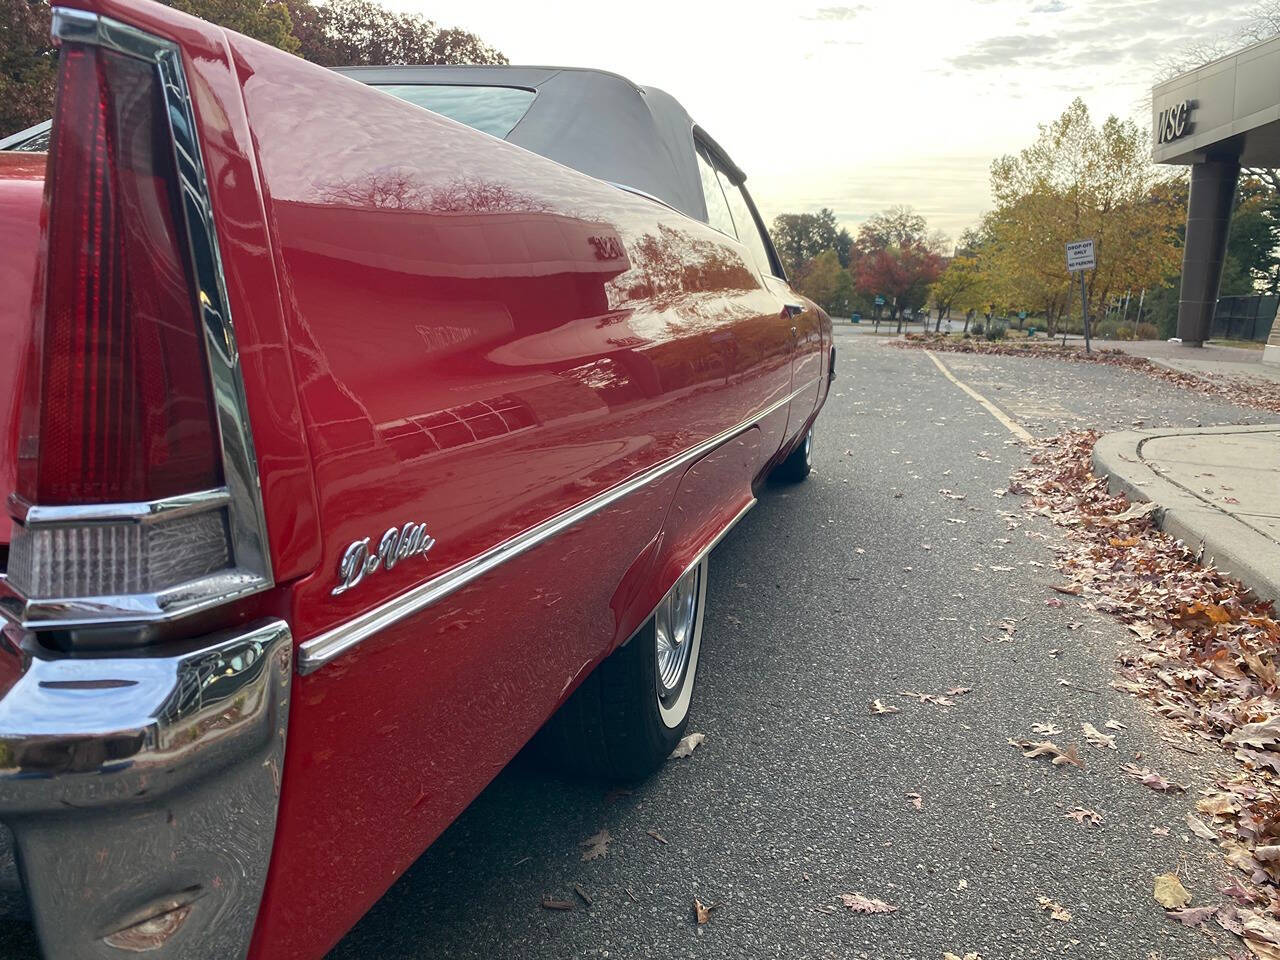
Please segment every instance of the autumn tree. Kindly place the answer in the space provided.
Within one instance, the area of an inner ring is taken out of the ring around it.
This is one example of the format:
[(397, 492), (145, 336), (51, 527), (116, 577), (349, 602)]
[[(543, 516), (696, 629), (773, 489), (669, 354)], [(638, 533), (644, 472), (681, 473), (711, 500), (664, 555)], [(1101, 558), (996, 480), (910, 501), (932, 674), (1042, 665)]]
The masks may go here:
[[(391, 12), (373, 0), (329, 0), (313, 3), (308, 0), (278, 0), (287, 5), (298, 43), (298, 55), (324, 66), (415, 64), (455, 64), (460, 63), (507, 64), (507, 58), (473, 34), (457, 29), (441, 29), (435, 22), (415, 14)], [(205, 4), (208, 0), (186, 0)]]
[(835, 251), (840, 265), (847, 268), (853, 240), (848, 231), (838, 225), (834, 211), (824, 207), (816, 213), (780, 214), (773, 221), (770, 232), (775, 247), (789, 276), (798, 276), (811, 261), (827, 250)]
[[(370, 0), (160, 0), (180, 10), (286, 50), (325, 66), (403, 64), (507, 63), (504, 55), (468, 31), (444, 28), (418, 15), (393, 12)], [(56, 52), (50, 40), (51, 10), (48, 0), (0, 0), (0, 137), (47, 119), (52, 115), (56, 71)]]
[(890, 308), (890, 320), (898, 319), (902, 311), (918, 308), (926, 303), (929, 289), (942, 271), (946, 239), (939, 233), (929, 231), (926, 219), (908, 206), (895, 206), (869, 217), (860, 227), (853, 244), (850, 268), (858, 291), (870, 296), (884, 294)]
[(1042, 126), (1035, 141), (1020, 153), (999, 158), (992, 165), (991, 186), (996, 205), (982, 223), (986, 238), (979, 255), (981, 271), (993, 302), (1004, 307), (1044, 311), (1051, 331), (1064, 312), (1076, 279), (1065, 272), (1065, 243), (1092, 237), (1099, 267), (1086, 275), (1090, 312), (1125, 290), (1154, 286), (1178, 268), (1178, 230), (1184, 216), (1179, 174), (1159, 171), (1151, 162), (1147, 133), (1132, 122), (1110, 117), (1096, 126), (1082, 100), (1076, 98), (1055, 122)]
[(838, 316), (848, 315), (851, 311), (853, 288), (853, 280), (849, 272), (842, 267), (836, 249), (828, 249), (821, 253), (807, 264), (805, 270), (793, 281), (800, 292), (822, 306), (828, 313)]
[(160, 0), (174, 8), (217, 24), (228, 29), (250, 36), (289, 52), (297, 52), (299, 42), (293, 34), (290, 10), (281, 0)]
[(0, 0), (0, 138), (48, 119), (51, 113), (56, 79), (56, 63), (54, 49), (50, 37), (51, 12), (47, 0)]
[(939, 327), (944, 316), (949, 316), (953, 308), (964, 310), (976, 309), (982, 294), (982, 278), (977, 257), (971, 253), (958, 253), (947, 264), (931, 287), (929, 297), (937, 312)]
[(865, 253), (855, 261), (855, 282), (858, 289), (868, 294), (884, 294), (890, 308), (890, 320), (897, 320), (901, 332), (901, 315), (903, 311), (921, 306), (925, 303), (929, 287), (942, 272), (942, 257), (921, 243), (909, 243), (903, 246), (894, 245)]

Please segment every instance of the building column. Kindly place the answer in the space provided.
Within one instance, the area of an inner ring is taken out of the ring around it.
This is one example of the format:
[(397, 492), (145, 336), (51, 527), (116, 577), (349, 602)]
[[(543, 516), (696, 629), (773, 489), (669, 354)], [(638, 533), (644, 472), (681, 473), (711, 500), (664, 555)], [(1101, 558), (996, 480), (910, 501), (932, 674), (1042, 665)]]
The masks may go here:
[(1201, 346), (1210, 336), (1226, 251), (1231, 211), (1240, 168), (1237, 159), (1211, 159), (1192, 165), (1177, 330), (1177, 335), (1185, 345)]

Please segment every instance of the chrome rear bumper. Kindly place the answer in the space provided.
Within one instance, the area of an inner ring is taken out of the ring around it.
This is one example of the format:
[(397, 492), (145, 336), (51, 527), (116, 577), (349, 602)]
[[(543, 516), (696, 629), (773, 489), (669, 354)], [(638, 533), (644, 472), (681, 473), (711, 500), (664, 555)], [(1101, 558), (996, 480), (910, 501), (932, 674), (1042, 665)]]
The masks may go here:
[(59, 959), (123, 957), (142, 952), (157, 958), (241, 958), (247, 953), (273, 842), (285, 740), (292, 661), (292, 638), (285, 622), (273, 619), (240, 631), (121, 654), (70, 657), (46, 651), (12, 626), (0, 641), (0, 820), (12, 830), (23, 885), (44, 954)]

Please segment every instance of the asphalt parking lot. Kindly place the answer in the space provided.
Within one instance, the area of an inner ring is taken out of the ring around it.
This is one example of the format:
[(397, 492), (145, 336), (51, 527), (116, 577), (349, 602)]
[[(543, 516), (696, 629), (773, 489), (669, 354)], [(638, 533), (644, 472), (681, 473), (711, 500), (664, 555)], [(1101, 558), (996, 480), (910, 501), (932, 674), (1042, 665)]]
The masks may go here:
[[(985, 957), (1209, 958), (1227, 952), (1200, 933), (1171, 923), (1150, 896), (1153, 875), (1177, 869), (1193, 895), (1211, 894), (1223, 868), (1182, 826), (1195, 792), (1226, 756), (1168, 743), (1174, 729), (1139, 702), (1109, 687), (1116, 652), (1127, 643), (1124, 628), (1071, 602), (1050, 607), (1055, 530), (1023, 513), (1016, 495), (998, 496), (1025, 455), (1010, 431), (944, 376), (928, 356), (841, 328), (841, 375), (819, 423), (813, 474), (805, 485), (763, 489), (759, 504), (712, 555), (706, 627), (691, 729), (706, 735), (700, 748), (629, 791), (552, 776), (520, 757), (497, 779), (332, 952), (331, 960), (614, 957), (939, 959), (947, 952)], [(1213, 402), (1131, 371), (1048, 361), (948, 354), (946, 368), (1039, 437), (1070, 427), (1257, 422), (1277, 419)], [(1029, 737), (1036, 723), (1052, 723), (1086, 752), (1087, 770), (1063, 769), (1025, 758), (1006, 741)], [(1139, 750), (1147, 764), (1194, 788), (1187, 795), (1157, 795), (1118, 771)], [(0, 959), (35, 957), (32, 934), (20, 921), (0, 924)], [(841, 893), (859, 893), (899, 907), (893, 914), (857, 915), (841, 906)], [(1120, 722), (1117, 752), (1093, 750), (1075, 731)], [(605, 829), (611, 838), (604, 856), (584, 862), (582, 842)], [(1104, 820), (1093, 828), (1063, 816), (1076, 806), (1097, 810)], [(949, 707), (912, 697), (966, 687)], [(694, 923), (693, 897), (716, 907), (705, 926)], [(543, 909), (543, 897), (577, 903), (569, 912)], [(1037, 900), (1059, 904), (1072, 918), (1057, 921)], [(900, 711), (873, 716), (875, 699)]]
[[(1109, 687), (1115, 654), (1127, 641), (1122, 626), (1075, 605), (1049, 606), (1054, 530), (1022, 513), (1017, 496), (997, 496), (1025, 455), (1011, 433), (941, 373), (928, 356), (841, 328), (841, 376), (820, 421), (814, 475), (800, 488), (768, 487), (754, 510), (714, 554), (692, 729), (707, 736), (701, 748), (628, 792), (553, 777), (520, 760), (507, 769), (330, 955), (334, 958), (784, 957), (933, 958), (976, 951), (986, 958), (1058, 956), (1204, 958), (1226, 951), (1198, 932), (1171, 924), (1150, 895), (1153, 875), (1178, 869), (1192, 893), (1210, 893), (1222, 869), (1181, 825), (1194, 797), (1152, 793), (1118, 771), (1139, 750), (1150, 765), (1193, 786), (1206, 780), (1224, 757), (1171, 746), (1172, 728), (1137, 701)], [(1258, 422), (1274, 418), (1214, 402), (1127, 370), (1015, 358), (943, 355), (947, 368), (1039, 437), (1067, 428)], [(1053, 723), (1087, 752), (1087, 770), (1062, 769), (1026, 759), (1006, 741), (1029, 737), (1034, 723)], [(838, 895), (852, 891), (896, 905), (895, 913), (863, 916), (844, 909)], [(1088, 749), (1076, 730), (1120, 722), (1117, 752)], [(584, 862), (582, 841), (606, 828), (611, 837), (606, 856)], [(972, 687), (945, 707), (905, 695)], [(1076, 805), (1100, 812), (1103, 824), (1089, 828), (1063, 816)], [(693, 897), (718, 906), (701, 928), (693, 921)], [(566, 913), (541, 908), (544, 896), (578, 903)], [(1061, 904), (1072, 919), (1055, 921), (1039, 897)], [(901, 712), (871, 715), (876, 698)]]

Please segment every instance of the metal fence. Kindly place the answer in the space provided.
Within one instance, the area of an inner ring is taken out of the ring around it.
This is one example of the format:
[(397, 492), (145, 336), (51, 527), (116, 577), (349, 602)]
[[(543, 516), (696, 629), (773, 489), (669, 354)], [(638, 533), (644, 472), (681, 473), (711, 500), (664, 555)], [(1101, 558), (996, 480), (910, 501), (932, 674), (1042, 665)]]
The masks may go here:
[(1221, 296), (1217, 303), (1212, 326), (1211, 337), (1218, 339), (1233, 339), (1266, 342), (1275, 319), (1280, 298), (1272, 295)]

